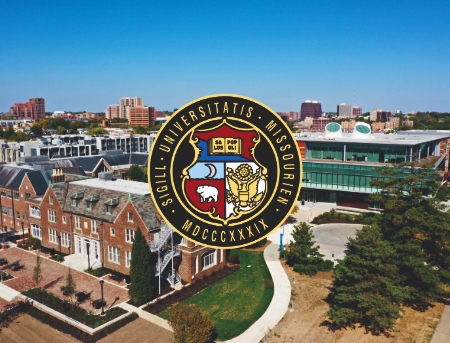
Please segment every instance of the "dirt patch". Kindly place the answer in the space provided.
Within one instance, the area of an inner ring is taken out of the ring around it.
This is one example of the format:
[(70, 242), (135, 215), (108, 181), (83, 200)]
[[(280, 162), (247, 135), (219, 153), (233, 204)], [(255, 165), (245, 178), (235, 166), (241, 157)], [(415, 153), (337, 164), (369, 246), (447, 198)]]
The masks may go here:
[(364, 329), (360, 328), (344, 330), (333, 332), (320, 324), (326, 319), (325, 314), (328, 309), (328, 305), (324, 300), (329, 292), (328, 288), (332, 282), (332, 272), (322, 272), (313, 277), (304, 276), (294, 272), (291, 267), (282, 264), (291, 282), (292, 291), (293, 311), (288, 311), (278, 325), (267, 334), (266, 343), (292, 343), (296, 342), (309, 343), (328, 342), (351, 343), (387, 343), (414, 342), (421, 343), (429, 342), (443, 312), (444, 305), (439, 303), (425, 312), (419, 312), (407, 308), (402, 318), (397, 323), (398, 332), (394, 332), (390, 339), (383, 336), (375, 336), (365, 333)]

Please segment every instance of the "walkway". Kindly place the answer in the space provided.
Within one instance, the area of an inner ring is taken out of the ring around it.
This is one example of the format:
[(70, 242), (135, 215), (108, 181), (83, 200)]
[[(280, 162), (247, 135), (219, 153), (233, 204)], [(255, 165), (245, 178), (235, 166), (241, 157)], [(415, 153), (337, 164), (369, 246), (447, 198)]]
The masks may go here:
[(270, 329), (274, 328), (277, 323), (283, 318), (288, 308), (291, 296), (291, 287), (290, 282), (283, 268), (279, 259), (278, 245), (272, 242), (264, 251), (264, 258), (266, 262), (274, 283), (274, 294), (271, 302), (265, 313), (249, 328), (245, 332), (238, 336), (227, 341), (229, 343), (248, 343), (259, 342)]
[(139, 316), (141, 318), (161, 327), (172, 332), (174, 332), (173, 331), (172, 327), (168, 324), (167, 320), (145, 311), (141, 309), (129, 304), (126, 302), (122, 302), (116, 307), (120, 307), (127, 311), (132, 312), (136, 312)]
[(443, 312), (439, 323), (435, 330), (434, 334), (432, 338), (431, 343), (446, 343), (450, 342), (450, 302), (447, 302), (447, 304), (445, 307)]

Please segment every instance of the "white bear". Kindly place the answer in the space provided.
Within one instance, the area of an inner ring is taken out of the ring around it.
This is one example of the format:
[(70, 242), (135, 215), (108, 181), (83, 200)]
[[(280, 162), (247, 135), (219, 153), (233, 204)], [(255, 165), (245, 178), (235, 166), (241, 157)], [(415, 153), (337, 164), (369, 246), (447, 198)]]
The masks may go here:
[(201, 195), (200, 196), (200, 203), (202, 203), (206, 201), (209, 202), (214, 201), (212, 202), (217, 202), (218, 198), (218, 190), (216, 187), (205, 185), (201, 185), (203, 186), (198, 186), (196, 192)]

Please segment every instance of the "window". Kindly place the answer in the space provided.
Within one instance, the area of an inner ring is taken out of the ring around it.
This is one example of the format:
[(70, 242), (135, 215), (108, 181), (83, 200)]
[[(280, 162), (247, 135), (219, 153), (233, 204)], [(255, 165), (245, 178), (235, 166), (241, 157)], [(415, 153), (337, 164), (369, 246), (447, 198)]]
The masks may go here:
[(81, 217), (77, 216), (75, 216), (75, 228), (80, 229), (82, 228), (81, 221)]
[(204, 255), (203, 256), (203, 268), (205, 268), (215, 264), (215, 251), (210, 251), (212, 252), (209, 252)]
[(12, 198), (12, 191), (8, 191), (8, 198)]
[(50, 196), (49, 198), (49, 202), (52, 206), (54, 203), (53, 196)]
[(28, 200), (30, 198), (31, 194), (29, 193), (25, 193), (25, 200)]
[(9, 216), (13, 216), (14, 215), (13, 210), (12, 208), (8, 208), (8, 212)]
[(33, 236), (37, 238), (42, 239), (42, 230), (40, 226), (35, 224), (31, 224), (32, 233), (32, 237)]
[(7, 232), (7, 226), (3, 226), (3, 232)]
[(120, 264), (120, 250), (116, 247), (109, 246), (108, 249), (109, 261), (119, 264)]
[(41, 217), (40, 208), (35, 206), (31, 206), (29, 207), (30, 211), (30, 216), (39, 218)]
[(133, 213), (132, 212), (128, 212), (128, 222), (133, 222)]
[(112, 209), (112, 205), (106, 204), (105, 206), (105, 210), (106, 214), (111, 214)]
[(52, 222), (56, 222), (56, 211), (52, 210), (49, 209), (48, 212), (48, 220)]
[(135, 234), (135, 231), (130, 229), (126, 229), (126, 242), (131, 243), (133, 242)]
[(16, 218), (19, 219), (20, 219), (20, 212), (17, 212), (16, 210)]
[(6, 196), (6, 194), (4, 190), (1, 191), (1, 195), (2, 197)]
[(71, 205), (72, 207), (76, 207), (77, 205), (77, 200), (75, 199), (71, 199)]
[(18, 193), (14, 193), (14, 198), (15, 200), (19, 200), (20, 198), (20, 194)]
[(49, 241), (56, 244), (58, 243), (58, 235), (57, 231), (53, 229), (49, 229)]
[(187, 240), (186, 238), (182, 237), (181, 242), (180, 244), (186, 246), (187, 246), (188, 241)]
[(87, 204), (86, 209), (90, 211), (92, 211), (93, 203), (91, 202), (87, 202)]
[(7, 207), (6, 206), (2, 206), (2, 214), (7, 214)]
[(98, 233), (98, 222), (94, 220), (91, 220), (91, 229), (92, 233)]
[(114, 228), (110, 228), (110, 236), (115, 237), (115, 229)]
[(66, 216), (62, 216), (62, 220), (63, 224), (66, 224)]
[(61, 234), (61, 245), (65, 247), (69, 247), (70, 245), (70, 234), (63, 232)]
[(130, 267), (131, 261), (131, 251), (126, 251), (126, 267)]

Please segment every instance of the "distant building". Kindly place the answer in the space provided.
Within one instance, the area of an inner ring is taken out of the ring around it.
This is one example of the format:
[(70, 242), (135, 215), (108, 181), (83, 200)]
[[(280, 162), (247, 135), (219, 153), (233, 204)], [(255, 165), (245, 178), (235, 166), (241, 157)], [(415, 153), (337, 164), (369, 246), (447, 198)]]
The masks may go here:
[(30, 102), (36, 105), (36, 114), (37, 118), (45, 118), (45, 99), (43, 98), (30, 98), (29, 101)]
[(153, 107), (142, 106), (139, 106), (135, 107), (131, 107), (130, 110), (130, 115), (129, 122), (131, 126), (138, 126), (149, 127), (155, 125), (156, 117), (155, 112), (155, 108)]
[(402, 126), (413, 127), (413, 121), (408, 120), (404, 120), (403, 122), (402, 120)]
[(110, 120), (116, 118), (120, 118), (119, 109), (119, 105), (110, 105), (106, 108), (105, 113), (105, 115), (106, 119)]
[(399, 128), (400, 118), (398, 117), (388, 117), (385, 128), (388, 130), (392, 130), (397, 129)]
[(307, 117), (317, 118), (321, 117), (322, 113), (322, 111), (321, 104), (316, 101), (314, 101), (306, 100), (301, 106), (300, 116), (300, 120), (302, 121)]
[(25, 103), (15, 103), (10, 109), (10, 115), (13, 116), (26, 119), (36, 119), (37, 117), (37, 105), (31, 102), (27, 102)]
[(354, 118), (362, 115), (362, 108), (361, 106), (347, 105), (343, 103), (337, 106), (337, 116), (340, 118)]
[(352, 132), (355, 126), (356, 122), (354, 119), (349, 119), (351, 120), (341, 122), (341, 125), (343, 132)]
[(370, 120), (374, 122), (375, 121), (387, 121), (388, 118), (392, 116), (392, 115), (391, 111), (386, 111), (379, 109), (373, 109), (370, 113)]
[(317, 118), (313, 119), (312, 130), (314, 132), (322, 132), (325, 130), (325, 126), (330, 123), (332, 122), (332, 120), (328, 118), (324, 118), (324, 117), (322, 118)]
[(120, 99), (119, 112), (119, 116), (120, 118), (130, 120), (130, 108), (139, 106), (143, 106), (143, 102), (142, 98), (136, 97), (125, 97)]

